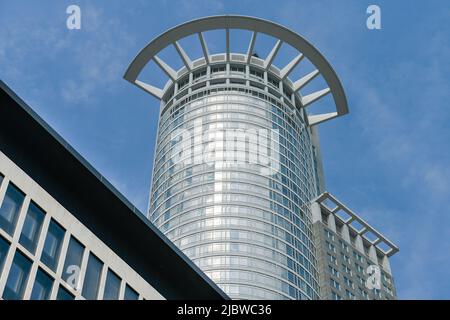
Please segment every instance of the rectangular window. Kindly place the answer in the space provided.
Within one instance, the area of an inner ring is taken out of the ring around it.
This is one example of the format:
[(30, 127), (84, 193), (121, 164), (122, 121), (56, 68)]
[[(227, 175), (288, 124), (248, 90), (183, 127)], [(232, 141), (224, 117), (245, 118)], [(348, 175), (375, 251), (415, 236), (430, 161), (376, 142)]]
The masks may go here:
[(111, 269), (108, 269), (108, 271), (105, 285), (105, 289), (104, 293), (103, 300), (118, 300), (119, 298), (120, 288), (121, 282), (121, 278), (116, 275)]
[(34, 285), (32, 291), (31, 295), (30, 300), (49, 300), (53, 284), (53, 279), (45, 272), (41, 269), (39, 268), (37, 272)]
[(2, 237), (0, 237), (0, 274), (2, 273), (3, 265), (5, 260), (9, 249), (9, 243)]
[(38, 241), (41, 231), (42, 224), (45, 216), (45, 213), (33, 202), (31, 202), (28, 209), (27, 213), (21, 233), (19, 243), (21, 244), (32, 253), (34, 254), (37, 246)]
[(393, 291), (387, 286), (384, 284), (383, 285), (384, 291), (385, 291), (391, 295), (393, 295)]
[(263, 79), (263, 77), (264, 77), (262, 72), (257, 71), (253, 69), (250, 69), (250, 74), (259, 78)]
[(331, 286), (337, 289), (338, 290), (340, 290), (340, 284), (336, 281), (334, 279), (330, 279)]
[(341, 248), (347, 252), (349, 251), (348, 245), (342, 240), (340, 240)]
[(342, 252), (341, 251), (341, 256), (343, 260), (347, 263), (350, 263), (350, 258)]
[(335, 252), (336, 252), (335, 246), (331, 243), (327, 241), (326, 242), (327, 246), (330, 251)]
[[(67, 282), (70, 276), (79, 275), (79, 271), (81, 267), (82, 260), (85, 248), (78, 240), (71, 236), (68, 248), (64, 265), (64, 268), (62, 272), (62, 279)], [(80, 279), (75, 279), (75, 282), (68, 284), (72, 286), (78, 287), (78, 280)]]
[(346, 289), (346, 294), (347, 298), (352, 299), (356, 298), (355, 297), (355, 296), (351, 291), (347, 290)]
[(358, 261), (362, 263), (364, 263), (363, 258), (360, 254), (355, 251), (353, 251), (354, 258)]
[(363, 274), (364, 274), (364, 268), (358, 264), (356, 263), (355, 262), (355, 266), (357, 270), (357, 271)]
[(10, 271), (8, 277), (7, 281), (6, 286), (3, 293), (3, 299), (8, 300), (19, 300), (23, 299), (25, 288), (28, 280), (29, 274), (31, 267), (31, 261), (18, 251), (16, 251)]
[(338, 278), (339, 278), (339, 272), (334, 268), (330, 266), (329, 267), (329, 272), (334, 276)]
[(195, 80), (201, 77), (206, 76), (206, 70), (201, 71), (196, 73), (195, 72), (193, 76), (193, 80)]
[(390, 283), (392, 282), (390, 278), (387, 274), (383, 272), (382, 274), (383, 276), (384, 282), (385, 280), (388, 284), (392, 284)]
[(344, 281), (345, 283), (348, 287), (353, 289), (354, 288), (353, 283), (351, 280), (344, 276)]
[(342, 300), (342, 299), (336, 292), (332, 291), (332, 299), (335, 300)]
[(329, 239), (333, 240), (334, 242), (334, 236), (329, 230), (325, 229), (324, 230), (325, 232), (325, 236)]
[(215, 67), (211, 68), (211, 73), (225, 72), (225, 66), (221, 66), (219, 67)]
[(381, 298), (381, 290), (374, 288), (372, 290), (374, 295), (378, 298)]
[(329, 261), (333, 263), (333, 264), (337, 264), (337, 260), (336, 257), (335, 257), (332, 255), (328, 253), (328, 255), (327, 253)]
[(82, 295), (88, 300), (95, 300), (98, 298), (98, 294), (99, 286), (103, 264), (97, 257), (90, 253), (87, 267), (83, 286)]
[(368, 299), (368, 293), (364, 290), (361, 288), (360, 287), (361, 295), (366, 299)]
[(132, 288), (127, 284), (125, 288), (124, 299), (125, 300), (138, 300), (139, 296), (139, 294)]
[(65, 231), (57, 222), (52, 219), (49, 226), (44, 246), (41, 258), (41, 261), (46, 265), (52, 270), (55, 271), (59, 260), (62, 243), (64, 237)]
[(16, 225), (19, 213), (23, 203), (25, 195), (16, 187), (11, 183), (8, 186), (6, 193), (4, 197), (3, 202), (0, 208), (0, 228), (6, 231), (9, 235), (13, 235)]
[(235, 66), (231, 66), (230, 68), (231, 72), (234, 72), (245, 73), (245, 68), (243, 67)]
[(67, 290), (64, 287), (60, 286), (58, 290), (57, 296), (56, 300), (73, 300), (75, 299), (74, 295), (73, 295)]
[(351, 276), (352, 276), (352, 271), (347, 265), (343, 264), (342, 263), (342, 267), (345, 272)]

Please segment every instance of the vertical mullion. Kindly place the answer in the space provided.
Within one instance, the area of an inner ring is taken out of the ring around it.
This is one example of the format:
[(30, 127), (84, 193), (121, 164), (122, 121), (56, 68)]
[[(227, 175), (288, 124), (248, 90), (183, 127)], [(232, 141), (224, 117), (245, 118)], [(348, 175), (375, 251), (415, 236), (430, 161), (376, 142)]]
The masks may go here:
[(10, 180), (5, 176), (3, 176), (3, 181), (1, 182), (0, 189), (0, 206), (3, 202), (3, 200), (6, 193), (7, 187), (9, 184)]
[(108, 272), (108, 268), (106, 264), (104, 262), (103, 264), (100, 277), (100, 278), (98, 290), (97, 300), (103, 300), (105, 287), (106, 287), (106, 280)]
[(79, 275), (78, 284), (79, 287), (75, 288), (73, 288), (77, 294), (76, 297), (80, 298), (81, 296), (82, 298), (82, 293), (83, 285), (87, 267), (90, 252), (91, 251), (86, 248), (85, 248), (82, 260), (80, 267), (80, 271)]
[(126, 281), (123, 279), (121, 279), (121, 283), (120, 287), (118, 300), (124, 300), (125, 290), (126, 285)]
[(32, 265), (29, 273), (27, 282), (25, 290), (23, 297), (23, 300), (29, 300), (31, 296), (32, 290), (34, 285), (37, 272), (38, 268), (38, 264), (36, 260), (34, 260), (33, 262), (32, 260)]

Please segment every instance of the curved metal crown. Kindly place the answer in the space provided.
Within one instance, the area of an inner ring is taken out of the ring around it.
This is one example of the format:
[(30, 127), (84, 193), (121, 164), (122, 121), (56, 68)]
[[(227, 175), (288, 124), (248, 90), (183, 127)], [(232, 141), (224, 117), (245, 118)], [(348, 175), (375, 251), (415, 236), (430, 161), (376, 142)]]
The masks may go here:
[[(292, 90), (299, 95), (302, 107), (306, 107), (331, 92), (333, 96), (336, 112), (308, 115), (308, 122), (310, 126), (323, 122), (348, 113), (347, 99), (340, 81), (331, 66), (321, 53), (305, 39), (296, 33), (278, 24), (265, 20), (252, 17), (231, 15), (204, 17), (203, 18), (184, 23), (171, 29), (160, 35), (142, 49), (129, 66), (124, 76), (125, 79), (161, 100), (165, 90), (141, 81), (137, 79), (139, 75), (148, 62), (152, 60), (166, 73), (172, 82), (177, 81), (179, 77), (186, 74), (175, 70), (171, 66), (156, 55), (169, 45), (174, 45), (184, 64), (183, 70), (191, 71), (200, 66), (212, 64), (212, 57), (209, 52), (202, 32), (219, 29), (226, 29), (226, 45), (225, 62), (231, 62), (230, 42), (229, 29), (236, 29), (249, 30), (253, 32), (247, 52), (244, 56), (244, 63), (254, 65), (256, 59), (252, 55), (257, 34), (262, 33), (278, 39), (275, 45), (267, 57), (258, 66), (265, 70), (269, 70), (282, 43), (287, 43), (298, 51), (298, 55), (279, 71), (278, 77), (283, 81), (305, 56), (317, 69), (298, 80), (292, 82)], [(193, 34), (198, 34), (203, 53), (203, 63), (199, 64), (195, 61), (193, 62), (183, 49), (178, 41)], [(329, 87), (302, 97), (298, 91), (320, 74)]]

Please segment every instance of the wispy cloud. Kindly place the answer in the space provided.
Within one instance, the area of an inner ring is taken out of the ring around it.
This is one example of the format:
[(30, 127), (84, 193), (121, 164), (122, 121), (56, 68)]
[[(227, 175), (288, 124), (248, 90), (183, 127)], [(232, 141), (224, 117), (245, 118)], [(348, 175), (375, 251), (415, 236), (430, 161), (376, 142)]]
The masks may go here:
[(82, 43), (75, 42), (72, 47), (74, 51), (72, 55), (75, 61), (74, 71), (71, 77), (64, 81), (61, 88), (61, 95), (68, 102), (73, 103), (80, 102), (85, 102), (93, 98), (95, 91), (100, 88), (104, 90), (111, 91), (115, 89), (114, 85), (122, 81), (122, 77), (128, 56), (128, 48), (133, 47), (134, 43), (134, 38), (131, 34), (127, 32), (126, 28), (117, 17), (105, 16), (104, 11), (98, 7), (90, 6), (85, 6), (82, 11), (83, 17), (82, 30), (72, 32), (82, 32)]
[[(362, 78), (355, 78), (351, 85), (352, 94), (359, 112), (357, 119), (369, 144), (367, 146), (378, 159), (379, 164), (387, 166), (399, 180), (398, 189), (398, 201), (409, 203), (403, 206), (407, 212), (396, 212), (394, 216), (381, 212), (377, 208), (373, 218), (381, 217), (386, 218), (384, 228), (394, 236), (403, 246), (398, 263), (400, 270), (394, 270), (401, 280), (399, 290), (400, 298), (431, 298), (439, 297), (440, 278), (432, 276), (430, 272), (442, 273), (443, 277), (449, 277), (447, 265), (450, 265), (450, 256), (446, 255), (449, 244), (442, 240), (450, 233), (450, 218), (445, 212), (450, 204), (450, 172), (448, 164), (449, 154), (440, 143), (443, 117), (449, 117), (444, 108), (449, 100), (450, 93), (444, 84), (448, 82), (448, 75), (444, 75), (441, 65), (449, 56), (445, 54), (450, 48), (447, 41), (431, 41), (421, 57), (406, 58), (403, 62), (383, 71), (384, 81), (375, 85)], [(443, 32), (437, 31), (430, 35), (434, 39), (442, 39)], [(428, 59), (427, 54), (432, 54), (433, 59)]]
[[(384, 29), (377, 34), (364, 30), (364, 11), (357, 12), (364, 6), (343, 6), (319, 3), (307, 4), (290, 1), (283, 4), (278, 14), (285, 23), (309, 38), (331, 59), (345, 85), (350, 104), (350, 116), (352, 120), (352, 142), (357, 146), (355, 151), (364, 155), (371, 174), (365, 175), (368, 179), (352, 198), (341, 199), (400, 246), (400, 253), (392, 260), (400, 298), (437, 298), (449, 293), (441, 279), (450, 279), (450, 260), (449, 251), (450, 217), (447, 213), (450, 202), (450, 148), (449, 113), (447, 109), (450, 93), (448, 89), (450, 66), (447, 61), (450, 54), (449, 27), (431, 27), (444, 26), (450, 14), (443, 12), (433, 14), (433, 24), (409, 30), (414, 37), (403, 38), (395, 36), (397, 49), (405, 53), (401, 58), (394, 48), (375, 48), (384, 45), (376, 41), (368, 48), (361, 48), (369, 36), (375, 39), (392, 39), (392, 33), (398, 34), (397, 26), (390, 20), (390, 28)], [(342, 179), (338, 186), (351, 189), (359, 187), (348, 185), (348, 172), (335, 175)], [(365, 49), (379, 52), (379, 57), (366, 53), (371, 58), (362, 57)], [(334, 162), (352, 157), (333, 154)], [(327, 18), (326, 23), (317, 23), (325, 14)], [(326, 127), (321, 136), (328, 139)], [(375, 191), (376, 197), (364, 193)], [(358, 209), (353, 203), (363, 203)], [(325, 169), (329, 160), (325, 158)], [(385, 4), (381, 10), (388, 10)], [(361, 158), (358, 153), (353, 158)], [(345, 141), (335, 142), (344, 145)], [(351, 37), (347, 36), (351, 29)]]

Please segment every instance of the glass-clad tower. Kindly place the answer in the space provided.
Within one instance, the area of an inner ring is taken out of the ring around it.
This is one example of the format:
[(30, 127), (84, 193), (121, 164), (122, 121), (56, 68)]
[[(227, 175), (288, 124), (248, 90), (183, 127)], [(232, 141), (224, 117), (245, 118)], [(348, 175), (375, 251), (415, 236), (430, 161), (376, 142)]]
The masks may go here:
[[(310, 203), (322, 190), (320, 163), (314, 125), (347, 113), (347, 104), (341, 84), (329, 64), (317, 50), (303, 38), (282, 26), (260, 19), (238, 16), (219, 16), (195, 20), (171, 29), (155, 39), (140, 52), (128, 69), (125, 78), (159, 99), (161, 104), (149, 213), (150, 220), (233, 299), (319, 299), (319, 289)], [(167, 74), (169, 80), (163, 89), (137, 79), (142, 70), (151, 59)], [(203, 33), (224, 28), (226, 48), (224, 53), (211, 55)], [(234, 52), (230, 47), (230, 29), (250, 30), (252, 35), (246, 53)], [(203, 57), (192, 60), (180, 45), (180, 39), (197, 34)], [(267, 57), (261, 58), (254, 54), (255, 41), (261, 32), (277, 40)], [(176, 71), (156, 54), (170, 45), (175, 47), (185, 66)], [(331, 92), (334, 101), (331, 112), (312, 115), (305, 108)], [(299, 52), (286, 66), (274, 66), (274, 60), (282, 44), (288, 44)], [(288, 76), (302, 60), (308, 60), (316, 69), (292, 82)], [(321, 77), (328, 87), (306, 94), (301, 92), (316, 77)]]

